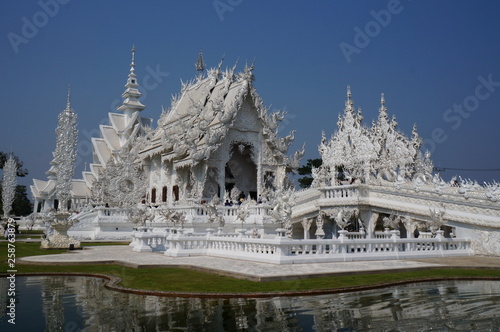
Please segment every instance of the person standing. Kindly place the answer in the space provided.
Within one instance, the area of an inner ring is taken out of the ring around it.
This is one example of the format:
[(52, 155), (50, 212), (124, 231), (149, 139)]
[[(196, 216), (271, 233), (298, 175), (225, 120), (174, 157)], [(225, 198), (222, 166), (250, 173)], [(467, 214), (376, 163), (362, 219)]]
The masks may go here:
[(8, 236), (9, 230), (8, 232), (9, 226), (9, 220), (8, 220), (5, 225), (4, 228), (4, 237), (7, 238)]

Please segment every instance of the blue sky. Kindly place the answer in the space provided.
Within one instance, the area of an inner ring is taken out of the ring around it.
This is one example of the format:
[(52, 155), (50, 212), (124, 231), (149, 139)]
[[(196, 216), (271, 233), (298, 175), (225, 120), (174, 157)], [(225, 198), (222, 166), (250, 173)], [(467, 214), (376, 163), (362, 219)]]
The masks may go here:
[[(282, 136), (293, 129), (297, 130), (293, 151), (306, 142), (306, 159), (318, 157), (317, 147), (323, 130), (329, 135), (335, 131), (338, 114), (343, 111), (347, 84), (351, 86), (355, 106), (361, 108), (368, 126), (376, 116), (383, 91), (390, 114), (396, 114), (400, 129), (409, 135), (415, 122), (437, 166), (449, 168), (500, 169), (499, 143), (500, 139), (500, 1), (394, 1), (266, 1), (262, 0), (152, 1), (43, 0), (39, 1), (5, 0), (0, 16), (1, 69), (4, 78), (0, 83), (2, 98), (0, 151), (12, 151), (22, 159), (31, 174), (19, 183), (30, 184), (33, 177), (44, 179), (55, 145), (54, 132), (59, 114), (66, 105), (67, 84), (71, 84), (72, 105), (78, 115), (80, 136), (77, 176), (90, 159), (90, 137), (98, 135), (97, 126), (106, 121), (108, 112), (113, 111), (123, 91), (130, 64), (130, 49), (135, 43), (137, 71), (140, 83), (148, 87), (142, 102), (148, 106), (142, 115), (157, 120), (163, 106), (167, 109), (172, 95), (180, 91), (180, 79), (187, 81), (195, 76), (194, 63), (201, 48), (208, 67), (214, 67), (225, 54), (224, 67), (231, 67), (239, 58), (239, 69), (255, 59), (256, 88), (271, 110), (286, 109), (289, 118), (283, 123)], [(457, 173), (483, 181), (500, 180), (500, 172), (467, 172), (447, 170), (441, 174), (448, 179)]]

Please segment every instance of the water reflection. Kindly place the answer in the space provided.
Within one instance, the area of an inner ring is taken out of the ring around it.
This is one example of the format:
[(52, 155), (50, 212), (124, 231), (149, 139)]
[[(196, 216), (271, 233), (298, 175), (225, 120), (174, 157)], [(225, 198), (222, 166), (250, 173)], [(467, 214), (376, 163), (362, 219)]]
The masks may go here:
[(115, 292), (104, 288), (102, 279), (82, 277), (17, 277), (16, 314), (16, 325), (12, 326), (5, 315), (7, 303), (7, 282), (5, 278), (0, 279), (0, 331), (160, 331), (375, 331), (426, 331), (430, 330), (453, 331), (457, 330), (500, 331), (500, 283), (493, 281), (453, 281), (434, 283), (421, 283), (363, 292), (303, 297), (284, 297), (265, 299), (194, 299), (145, 296)]

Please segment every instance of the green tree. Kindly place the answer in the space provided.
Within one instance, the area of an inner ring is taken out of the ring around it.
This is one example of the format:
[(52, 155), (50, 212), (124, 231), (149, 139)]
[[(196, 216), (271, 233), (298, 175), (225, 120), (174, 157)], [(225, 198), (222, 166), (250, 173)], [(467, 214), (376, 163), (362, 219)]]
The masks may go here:
[(316, 168), (320, 167), (322, 164), (322, 160), (321, 158), (318, 158), (314, 159), (308, 159), (306, 164), (302, 166), (297, 169), (299, 175), (303, 175), (302, 177), (298, 179), (299, 185), (302, 188), (309, 188), (311, 185), (313, 180), (312, 175), (312, 171), (313, 167)]
[(18, 185), (16, 188), (15, 199), (14, 197), (13, 208), (12, 212), (13, 210), (14, 215), (19, 216), (26, 216), (32, 213), (33, 209), (32, 203), (29, 199), (27, 194), (27, 190), (26, 186), (22, 185)]

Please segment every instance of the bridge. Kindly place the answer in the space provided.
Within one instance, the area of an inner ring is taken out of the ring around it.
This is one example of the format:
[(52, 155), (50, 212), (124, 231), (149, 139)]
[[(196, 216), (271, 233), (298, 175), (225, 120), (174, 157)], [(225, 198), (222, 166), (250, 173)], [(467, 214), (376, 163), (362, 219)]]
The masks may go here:
[(412, 238), (414, 230), (420, 225), (424, 224), (431, 225), (437, 222), (436, 215), (441, 217), (440, 223), (449, 227), (448, 237), (470, 238), (476, 253), (488, 255), (500, 255), (500, 203), (497, 197), (497, 192), (481, 186), (457, 187), (440, 183), (417, 186), (411, 183), (396, 184), (392, 183), (388, 185), (364, 184), (344, 185), (309, 189), (297, 192), (292, 214), (292, 221), (296, 234), (303, 230), (306, 238), (310, 229), (314, 227), (319, 215), (323, 211), (332, 221), (341, 209), (359, 211), (359, 217), (365, 225), (367, 237), (374, 236), (375, 225), (380, 216), (389, 215), (401, 217), (403, 229), (408, 238)]

